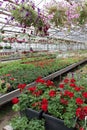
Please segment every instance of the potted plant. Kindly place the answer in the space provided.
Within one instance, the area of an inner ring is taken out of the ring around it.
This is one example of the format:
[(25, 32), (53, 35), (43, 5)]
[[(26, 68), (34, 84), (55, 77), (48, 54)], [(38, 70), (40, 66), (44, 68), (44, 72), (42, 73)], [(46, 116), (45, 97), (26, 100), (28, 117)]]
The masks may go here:
[(44, 124), (44, 120), (33, 119), (29, 120), (28, 120), (26, 116), (21, 117), (15, 116), (17, 117), (13, 117), (10, 122), (10, 124), (14, 130), (45, 130)]
[[(25, 111), (26, 115), (30, 117), (31, 119), (35, 117), (37, 118), (40, 116), (41, 110), (43, 111), (42, 114), (42, 118), (44, 118), (46, 122), (45, 125), (46, 130), (55, 130), (59, 129), (64, 130), (75, 130), (73, 129), (80, 130), (84, 130), (86, 127), (85, 122), (85, 118), (87, 115), (87, 104), (86, 100), (87, 96), (87, 90), (85, 87), (81, 86), (78, 83), (78, 79), (76, 82), (76, 79), (72, 78), (66, 78), (56, 87), (52, 81), (48, 80), (46, 81), (39, 77), (36, 81), (36, 86), (30, 87), (26, 91), (26, 92), (21, 94), (19, 98), (14, 98), (12, 101), (14, 105), (13, 104), (13, 109), (16, 110)], [(22, 88), (20, 86), (20, 88), (22, 92)]]

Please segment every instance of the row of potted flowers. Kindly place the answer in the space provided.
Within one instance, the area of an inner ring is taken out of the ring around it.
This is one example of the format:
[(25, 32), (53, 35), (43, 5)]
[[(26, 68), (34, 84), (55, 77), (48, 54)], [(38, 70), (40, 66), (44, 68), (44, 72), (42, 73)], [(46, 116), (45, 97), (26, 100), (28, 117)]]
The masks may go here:
[(5, 67), (5, 63), (4, 66), (4, 67), (0, 69), (1, 73), (0, 76), (1, 74), (0, 87), (1, 85), (0, 90), (0, 92), (3, 93), (7, 92), (7, 89), (9, 92), (9, 90), (17, 88), (16, 86), (21, 83), (25, 83), (28, 84), (34, 81), (37, 77), (41, 75), (43, 77), (47, 76), (48, 75), (65, 67), (69, 65), (79, 61), (80, 60), (82, 59), (78, 57), (79, 58), (58, 59), (54, 59), (53, 58), (52, 63), (49, 59), (46, 63), (46, 59), (44, 64), (44, 59), (39, 65), (39, 63), (38, 61), (36, 65), (31, 63), (29, 64), (20, 64), (20, 62), (18, 62), (10, 64), (8, 63)]
[(19, 97), (20, 98), (16, 98), (12, 99), (13, 106), (13, 110), (17, 111), (21, 110), (23, 116), (25, 114), (29, 119), (40, 118), (45, 119), (45, 130), (55, 130), (59, 129), (64, 130), (75, 130), (73, 129), (80, 130), (84, 130), (87, 128), (86, 124), (87, 110), (87, 87), (86, 89), (87, 84), (84, 85), (86, 86), (82, 86), (81, 81), (79, 84), (79, 81), (78, 76), (74, 75), (67, 77), (57, 86), (54, 85), (53, 81), (48, 80), (44, 80), (40, 77), (39, 76), (36, 80), (36, 86), (29, 87), (25, 92), (21, 91), (27, 86), (21, 85), (19, 86), (21, 94)]

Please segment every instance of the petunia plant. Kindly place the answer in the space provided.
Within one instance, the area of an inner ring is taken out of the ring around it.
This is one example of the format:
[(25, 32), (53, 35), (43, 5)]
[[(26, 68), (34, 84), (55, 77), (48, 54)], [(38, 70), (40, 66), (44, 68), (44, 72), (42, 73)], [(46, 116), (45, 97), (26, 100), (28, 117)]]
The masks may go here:
[(10, 4), (8, 9), (11, 13), (10, 23), (11, 22), (13, 22), (14, 21), (18, 23), (18, 27), (19, 26), (23, 27), (24, 32), (25, 34), (26, 30), (25, 28), (24, 30), (24, 28), (28, 27), (28, 28), (32, 26), (34, 27), (36, 34), (36, 36), (39, 32), (40, 33), (43, 35), (48, 35), (48, 34), (47, 32), (50, 26), (48, 22), (48, 20), (44, 14), (41, 10), (42, 9), (36, 8), (36, 7), (34, 3), (30, 1), (26, 2), (22, 2), (21, 4), (21, 2), (17, 4)]
[(74, 28), (72, 27), (80, 26), (86, 24), (87, 20), (87, 3), (86, 1), (82, 1), (81, 3), (73, 1), (69, 1), (71, 2), (63, 0), (61, 1), (56, 1), (58, 2), (52, 1), (46, 4), (44, 9), (46, 12), (47, 16), (49, 19), (49, 20), (54, 26), (59, 27)]

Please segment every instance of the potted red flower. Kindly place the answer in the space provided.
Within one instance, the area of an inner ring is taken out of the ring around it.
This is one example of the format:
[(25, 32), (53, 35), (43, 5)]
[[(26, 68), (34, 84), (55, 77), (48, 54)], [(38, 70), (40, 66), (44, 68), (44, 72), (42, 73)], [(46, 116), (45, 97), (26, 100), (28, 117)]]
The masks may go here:
[(26, 92), (21, 94), (19, 98), (17, 100), (17, 104), (14, 104), (13, 109), (24, 111), (29, 118), (33, 118), (37, 117), (38, 118), (42, 116), (45, 120), (45, 126), (46, 130), (55, 130), (59, 129), (64, 130), (75, 130), (73, 129), (80, 130), (85, 130), (86, 126), (85, 123), (85, 119), (87, 115), (87, 105), (86, 101), (87, 95), (87, 89), (85, 89), (85, 87), (79, 85), (77, 81), (73, 78), (67, 78), (62, 81), (58, 86), (55, 86), (53, 82), (49, 80), (45, 81), (45, 80), (39, 77), (36, 81), (36, 86), (29, 87), (27, 91), (26, 89)]

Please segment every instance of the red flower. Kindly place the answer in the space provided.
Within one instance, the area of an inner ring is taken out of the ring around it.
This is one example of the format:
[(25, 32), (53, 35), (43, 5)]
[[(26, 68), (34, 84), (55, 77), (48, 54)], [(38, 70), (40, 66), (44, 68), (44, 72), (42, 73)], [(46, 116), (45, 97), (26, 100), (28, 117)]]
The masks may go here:
[(48, 86), (53, 86), (54, 85), (53, 81), (47, 80), (46, 83), (47, 86), (50, 87)]
[(60, 85), (59, 83), (59, 88), (64, 88), (64, 84), (62, 82)]
[(60, 101), (62, 104), (67, 105), (68, 103), (68, 101), (63, 98), (61, 98)]
[(73, 77), (70, 81), (72, 83), (74, 83), (76, 81)]
[(19, 84), (18, 87), (20, 89), (24, 89), (26, 86), (26, 84)]
[(42, 77), (38, 77), (36, 80), (37, 83), (41, 83), (44, 84), (45, 82), (44, 78), (43, 80)]
[(83, 112), (84, 111), (86, 115), (84, 116), (87, 116), (87, 106), (84, 106), (83, 108)]
[(50, 90), (49, 92), (49, 96), (52, 97), (56, 96), (56, 91), (54, 90)]
[(68, 83), (69, 81), (69, 79), (67, 77), (65, 80), (64, 78), (64, 83)]
[(80, 91), (81, 89), (81, 88), (76, 86), (74, 89), (77, 91)]
[(83, 92), (82, 95), (84, 98), (87, 98), (87, 92)]
[(36, 96), (37, 97), (41, 95), (42, 94), (42, 90), (39, 90), (32, 93), (32, 94)]
[(76, 86), (73, 82), (72, 84), (71, 82), (70, 87), (76, 87)]
[(41, 107), (41, 108), (45, 113), (48, 109), (48, 104), (42, 104)]
[(44, 98), (43, 97), (41, 104), (41, 109), (46, 112), (48, 109), (48, 100)]
[(76, 103), (79, 105), (83, 104), (85, 102), (80, 98), (76, 98)]
[(48, 100), (45, 98), (42, 99), (42, 104), (48, 104)]
[(76, 116), (79, 117), (81, 112), (81, 108), (80, 107), (76, 109)]
[(10, 78), (10, 80), (14, 81), (16, 79), (14, 78)]
[(83, 106), (85, 107), (77, 108), (76, 111), (76, 116), (81, 120), (82, 120), (86, 117), (84, 116), (87, 116), (87, 106)]
[(74, 97), (74, 93), (67, 90), (64, 91), (64, 96), (69, 96), (70, 98)]
[(32, 86), (34, 87), (30, 87), (27, 89), (31, 92), (34, 92), (36, 90), (36, 86)]
[(4, 75), (8, 77), (12, 75), (10, 74), (6, 74), (7, 75)]
[(79, 130), (86, 130), (82, 127), (81, 126)]
[(12, 101), (13, 104), (17, 104), (19, 101), (19, 99), (17, 98), (13, 98)]

